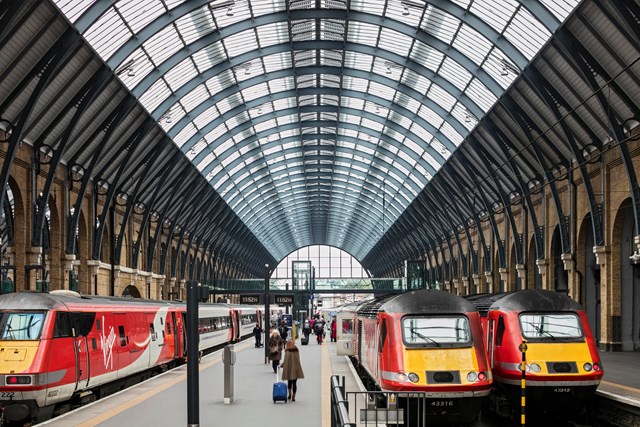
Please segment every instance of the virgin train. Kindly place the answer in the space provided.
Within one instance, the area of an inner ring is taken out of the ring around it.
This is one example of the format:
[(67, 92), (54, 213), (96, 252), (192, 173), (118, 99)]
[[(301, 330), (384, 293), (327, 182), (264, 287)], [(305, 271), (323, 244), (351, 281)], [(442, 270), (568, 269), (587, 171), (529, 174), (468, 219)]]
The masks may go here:
[(443, 291), (423, 289), (348, 305), (336, 310), (339, 354), (352, 354), (357, 367), (363, 372), (369, 389), (401, 394), (419, 392), (413, 395), (421, 397), (399, 400), (398, 406), (412, 409), (405, 412), (407, 424), (412, 426), (410, 416), (422, 418), (417, 422), (464, 423), (472, 421), (480, 411), (484, 398), (490, 394), (492, 378), (482, 340), (482, 330), (479, 315), (474, 306), (463, 298)]
[[(0, 408), (5, 424), (38, 422), (123, 388), (186, 360), (186, 307), (185, 303), (124, 298), (85, 296), (69, 291), (53, 291), (49, 293), (22, 292), (0, 295)], [(219, 304), (199, 304), (199, 351), (204, 352), (216, 346), (237, 340), (250, 334), (256, 322), (262, 322), (262, 313), (258, 307)]]
[(494, 389), (489, 400), (492, 411), (504, 417), (520, 414), (522, 343), (526, 343), (526, 358), (525, 381), (527, 413), (556, 413), (561, 411), (565, 415), (574, 414), (581, 411), (587, 399), (595, 393), (603, 375), (602, 364), (585, 313), (580, 306), (565, 294), (550, 291), (533, 289), (500, 294), (482, 294), (467, 297), (478, 309), (482, 317), (485, 342), (494, 378)]

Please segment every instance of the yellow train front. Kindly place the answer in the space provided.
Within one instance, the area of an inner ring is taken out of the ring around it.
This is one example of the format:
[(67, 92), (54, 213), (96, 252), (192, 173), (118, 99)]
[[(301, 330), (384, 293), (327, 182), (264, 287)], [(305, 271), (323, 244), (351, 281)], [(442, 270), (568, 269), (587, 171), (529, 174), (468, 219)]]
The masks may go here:
[(554, 413), (569, 417), (582, 411), (587, 400), (594, 395), (603, 375), (603, 369), (595, 342), (589, 327), (586, 314), (579, 305), (565, 294), (544, 290), (530, 289), (505, 294), (478, 296), (473, 297), (474, 303), (482, 313), (481, 305), (487, 307), (485, 328), (487, 349), (494, 377), (494, 389), (490, 401), (493, 411), (505, 417), (519, 414), (521, 401), (522, 353), (520, 347), (524, 340), (526, 344), (526, 357), (525, 385), (527, 414)]
[(425, 289), (387, 297), (378, 298), (358, 307), (357, 316), (358, 324), (356, 356), (358, 362), (367, 375), (371, 389), (395, 392), (400, 396), (406, 392), (417, 392), (416, 398), (400, 401), (399, 406), (407, 408), (407, 419), (413, 419), (417, 426), (424, 422), (451, 423), (466, 423), (476, 418), (480, 411), (483, 399), (490, 394), (492, 379), (482, 341), (482, 332), (479, 316), (473, 305), (461, 298), (447, 292)]

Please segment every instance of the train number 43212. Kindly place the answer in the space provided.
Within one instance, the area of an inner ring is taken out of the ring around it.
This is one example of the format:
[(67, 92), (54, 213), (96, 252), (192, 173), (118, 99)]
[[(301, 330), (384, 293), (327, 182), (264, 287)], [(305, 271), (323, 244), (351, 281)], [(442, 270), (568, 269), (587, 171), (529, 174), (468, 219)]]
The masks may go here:
[(571, 392), (571, 388), (569, 387), (557, 387), (555, 388), (554, 389), (554, 393), (569, 393)]

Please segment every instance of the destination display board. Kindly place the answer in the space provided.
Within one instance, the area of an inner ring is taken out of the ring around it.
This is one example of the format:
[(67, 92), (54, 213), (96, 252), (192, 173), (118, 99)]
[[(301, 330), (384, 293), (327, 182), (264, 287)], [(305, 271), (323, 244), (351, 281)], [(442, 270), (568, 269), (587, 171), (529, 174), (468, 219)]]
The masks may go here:
[(258, 295), (240, 295), (240, 303), (243, 304), (259, 304), (260, 302), (260, 296)]
[(282, 305), (292, 305), (294, 299), (293, 295), (276, 295), (275, 294), (274, 299), (275, 304)]

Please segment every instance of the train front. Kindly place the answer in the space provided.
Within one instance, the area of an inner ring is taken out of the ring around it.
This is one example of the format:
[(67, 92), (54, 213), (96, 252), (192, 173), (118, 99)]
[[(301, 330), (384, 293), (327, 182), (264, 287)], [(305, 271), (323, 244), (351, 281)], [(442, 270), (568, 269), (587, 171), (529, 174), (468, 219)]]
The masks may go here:
[(466, 423), (472, 421), (480, 412), (483, 400), (490, 394), (492, 379), (482, 341), (482, 333), (478, 313), (460, 299), (450, 294), (443, 295), (431, 293), (435, 305), (423, 307), (419, 310), (409, 310), (405, 313), (381, 313), (380, 339), (382, 346), (380, 357), (380, 388), (387, 391), (420, 392), (422, 397), (409, 400), (408, 404), (414, 414), (422, 412), (427, 422)]
[(33, 304), (34, 294), (9, 294), (0, 296), (0, 404), (4, 419), (6, 423), (14, 423), (34, 419), (47, 419), (51, 415), (46, 407), (47, 381), (51, 380), (56, 374), (50, 375), (43, 374), (44, 370), (43, 354), (45, 353), (43, 335), (47, 318), (48, 310), (44, 309), (39, 303)]
[(526, 406), (534, 411), (568, 414), (579, 412), (583, 409), (585, 403), (595, 392), (603, 376), (602, 364), (585, 313), (578, 304), (565, 295), (555, 292), (539, 290), (528, 290), (514, 293), (506, 296), (494, 304), (489, 312), (489, 330), (491, 335), (489, 353), (493, 352), (495, 381), (508, 393), (514, 406), (520, 407), (522, 353), (520, 349), (522, 342), (526, 342), (525, 363)]
[[(581, 316), (579, 312), (568, 312), (520, 312), (514, 320), (514, 324), (520, 325), (513, 347), (515, 348), (518, 340), (526, 341), (526, 383), (527, 407), (541, 408), (548, 412), (578, 412), (582, 410), (587, 399), (594, 395), (603, 375), (602, 365), (596, 347), (586, 323), (586, 316)], [(519, 378), (521, 374), (520, 362), (522, 358), (520, 351), (511, 354), (511, 363), (503, 362), (502, 366), (510, 380), (513, 396), (519, 394)]]

